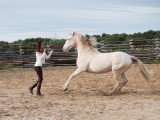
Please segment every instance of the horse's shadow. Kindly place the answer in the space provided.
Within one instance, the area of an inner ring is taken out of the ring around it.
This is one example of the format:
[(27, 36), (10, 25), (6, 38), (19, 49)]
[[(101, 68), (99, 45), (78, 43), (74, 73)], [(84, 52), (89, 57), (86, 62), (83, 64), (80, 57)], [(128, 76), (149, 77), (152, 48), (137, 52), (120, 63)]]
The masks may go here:
[(111, 94), (108, 92), (100, 90), (96, 91), (98, 90), (84, 91), (71, 89), (71, 90), (64, 91), (60, 90), (55, 91), (57, 92), (53, 91), (55, 92), (50, 92), (49, 95), (67, 96), (69, 95), (78, 96), (76, 95), (81, 96), (115, 96), (130, 95), (144, 95), (148, 96), (153, 95), (160, 95), (160, 90), (146, 90), (148, 91), (140, 90), (129, 90), (121, 91)]
[(120, 91), (115, 93), (111, 93), (113, 94), (107, 92), (101, 91), (99, 92), (104, 96), (110, 96), (115, 95), (113, 96), (125, 95), (129, 95), (133, 94), (138, 95), (160, 95), (160, 90), (156, 90), (144, 91), (137, 91), (133, 90), (131, 91)]

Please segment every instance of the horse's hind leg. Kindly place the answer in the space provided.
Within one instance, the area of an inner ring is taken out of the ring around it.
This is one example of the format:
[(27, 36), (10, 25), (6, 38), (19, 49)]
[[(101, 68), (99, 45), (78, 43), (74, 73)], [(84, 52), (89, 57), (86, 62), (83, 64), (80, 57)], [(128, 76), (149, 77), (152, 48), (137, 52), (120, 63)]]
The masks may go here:
[(110, 94), (117, 92), (123, 87), (124, 81), (122, 77), (120, 72), (118, 71), (113, 71), (113, 74), (116, 79), (118, 83), (117, 84), (114, 88)]
[(122, 75), (122, 78), (124, 82), (123, 81), (123, 86), (128, 82), (127, 77), (126, 79), (124, 72)]
[(117, 84), (113, 90), (110, 94), (112, 94), (121, 90), (121, 89), (128, 81), (125, 76), (124, 73), (129, 67), (126, 68), (122, 67), (116, 70), (114, 70), (112, 71), (114, 76), (118, 83)]
[(122, 84), (121, 83), (118, 89), (119, 92), (121, 89), (128, 81), (123, 72), (121, 76), (121, 77), (123, 81)]

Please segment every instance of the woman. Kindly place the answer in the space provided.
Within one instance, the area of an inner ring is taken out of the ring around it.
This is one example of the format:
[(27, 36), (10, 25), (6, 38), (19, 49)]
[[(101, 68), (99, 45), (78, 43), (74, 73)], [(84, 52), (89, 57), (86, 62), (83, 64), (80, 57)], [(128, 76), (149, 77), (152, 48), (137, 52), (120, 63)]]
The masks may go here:
[(36, 57), (35, 70), (38, 76), (38, 81), (33, 84), (29, 89), (31, 94), (33, 94), (33, 90), (37, 85), (37, 95), (42, 95), (40, 91), (41, 90), (41, 86), (43, 79), (42, 65), (45, 63), (45, 59), (49, 59), (54, 51), (54, 49), (51, 50), (48, 56), (47, 56), (46, 52), (46, 48), (44, 48), (44, 43), (43, 42), (39, 42), (37, 43), (36, 52)]

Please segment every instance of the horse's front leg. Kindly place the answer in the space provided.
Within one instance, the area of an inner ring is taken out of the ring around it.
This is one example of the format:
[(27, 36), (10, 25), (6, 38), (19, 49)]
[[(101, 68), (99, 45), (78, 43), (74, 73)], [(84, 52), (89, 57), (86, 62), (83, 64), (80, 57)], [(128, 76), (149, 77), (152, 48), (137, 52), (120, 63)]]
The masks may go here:
[(74, 77), (80, 73), (84, 72), (84, 70), (78, 68), (75, 72), (71, 74), (69, 78), (63, 87), (64, 92), (66, 89), (67, 91), (67, 88), (71, 82), (72, 78)]

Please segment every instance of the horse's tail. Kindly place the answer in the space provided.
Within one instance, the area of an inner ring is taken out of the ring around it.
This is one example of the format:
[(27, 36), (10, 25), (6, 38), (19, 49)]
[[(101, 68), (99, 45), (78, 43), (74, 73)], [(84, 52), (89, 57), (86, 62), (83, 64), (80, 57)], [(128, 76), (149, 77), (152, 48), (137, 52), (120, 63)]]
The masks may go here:
[(152, 76), (152, 72), (148, 71), (145, 67), (142, 61), (136, 57), (135, 56), (131, 56), (131, 59), (137, 61), (139, 67), (142, 74), (147, 81), (150, 80), (151, 80)]

